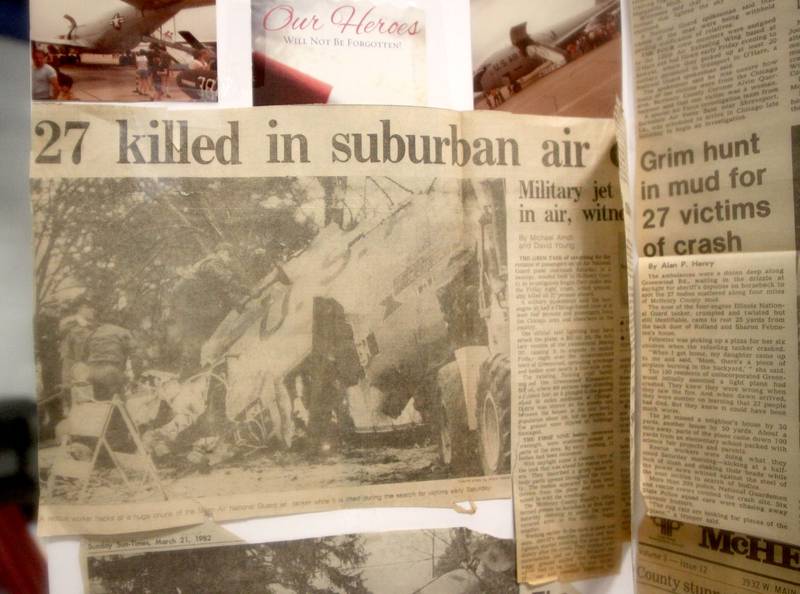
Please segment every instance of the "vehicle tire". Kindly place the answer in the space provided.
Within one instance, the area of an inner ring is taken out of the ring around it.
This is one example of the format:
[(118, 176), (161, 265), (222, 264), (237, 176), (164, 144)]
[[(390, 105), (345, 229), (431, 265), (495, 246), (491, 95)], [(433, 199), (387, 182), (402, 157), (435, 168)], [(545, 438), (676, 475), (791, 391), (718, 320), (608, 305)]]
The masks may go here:
[(510, 372), (508, 358), (505, 354), (496, 354), (482, 365), (477, 395), (478, 446), (481, 469), (484, 475), (507, 474), (510, 470), (510, 436), (511, 430), (510, 401)]
[(472, 470), (472, 460), (474, 460), (474, 449), (468, 425), (466, 406), (459, 369), (456, 362), (451, 362), (438, 371), (437, 380), (440, 405), (439, 414), (438, 429), (440, 461), (456, 476), (464, 476)]

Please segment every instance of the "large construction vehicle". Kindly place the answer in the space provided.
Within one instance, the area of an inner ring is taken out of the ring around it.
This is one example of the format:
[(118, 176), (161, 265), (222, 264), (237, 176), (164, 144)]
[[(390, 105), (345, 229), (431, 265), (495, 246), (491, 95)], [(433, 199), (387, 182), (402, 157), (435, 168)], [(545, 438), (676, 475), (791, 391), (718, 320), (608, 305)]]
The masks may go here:
[(231, 312), (203, 348), (202, 360), (209, 373), (208, 402), (221, 399), (226, 417), (238, 424), (237, 438), (242, 444), (290, 447), (301, 433), (320, 447), (354, 436), (427, 428), (437, 433), (442, 460), (454, 475), (508, 473), (510, 464), (510, 399), (505, 201), (503, 181), (430, 180), (426, 182), (365, 178), (362, 183), (344, 179), (337, 197), (326, 205), (326, 223), (308, 247), (273, 270), (254, 292), (255, 297), (240, 311)]

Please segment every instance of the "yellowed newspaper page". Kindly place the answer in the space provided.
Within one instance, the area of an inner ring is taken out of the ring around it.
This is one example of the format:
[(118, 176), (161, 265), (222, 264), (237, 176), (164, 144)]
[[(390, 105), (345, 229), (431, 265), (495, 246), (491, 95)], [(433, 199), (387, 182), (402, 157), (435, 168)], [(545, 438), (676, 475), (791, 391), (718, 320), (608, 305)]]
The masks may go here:
[(577, 594), (570, 584), (550, 583), (535, 587), (519, 586), (515, 578), (514, 541), (462, 528), (369, 532), (271, 542), (245, 542), (220, 526), (209, 523), (194, 528), (121, 537), (95, 537), (82, 540), (82, 559), (86, 594), (103, 594), (110, 591), (219, 592), (266, 592), (272, 594), (305, 593), (309, 592), (383, 594), (474, 592), (497, 594)]
[[(562, 199), (517, 198), (524, 184), (580, 184), (586, 212), (565, 207), (576, 218), (572, 231), (559, 219), (571, 262), (564, 283), (596, 282), (591, 291), (582, 288), (571, 311), (603, 331), (595, 339), (581, 321), (574, 346), (565, 346), (560, 356), (592, 369), (586, 384), (601, 391), (591, 409), (577, 407), (571, 422), (602, 424), (602, 434), (574, 435), (574, 445), (589, 443), (604, 466), (590, 486), (603, 489), (595, 511), (575, 504), (574, 514), (603, 514), (603, 525), (618, 522), (618, 452), (615, 353), (622, 313), (604, 310), (623, 294), (614, 165), (611, 161), (613, 126), (609, 121), (557, 120), (408, 108), (289, 107), (242, 110), (195, 111), (44, 104), (33, 109), (31, 187), (36, 256), (37, 358), (40, 371), (40, 533), (126, 533), (223, 520), (347, 507), (440, 505), (510, 496), (512, 367), (509, 334), (509, 257), (544, 249), (509, 232), (509, 217), (563, 215)], [(596, 217), (593, 226), (576, 219)]]
[(632, 446), (636, 441), (635, 429), (637, 372), (638, 346), (636, 340), (636, 311), (633, 305), (636, 301), (635, 250), (635, 223), (631, 201), (630, 190), (629, 149), (627, 120), (620, 100), (618, 99), (615, 111), (615, 119), (620, 178), (620, 197), (624, 220), (626, 253), (626, 278), (627, 290), (625, 300), (628, 316), (626, 334), (629, 346), (627, 369), (623, 366), (619, 373), (627, 373), (627, 378), (620, 381), (621, 401), (619, 420), (619, 430), (629, 438), (623, 440), (620, 465), (623, 498), (622, 503), (622, 529), (626, 538), (632, 538), (631, 524), (634, 489), (636, 489), (635, 450)]
[(796, 546), (727, 530), (684, 523), (679, 521), (655, 516), (643, 519), (639, 529), (638, 563), (636, 570), (637, 591), (643, 594), (680, 593), (715, 594), (743, 594), (760, 593), (795, 594), (800, 591), (798, 575), (800, 551)]
[(636, 212), (640, 319), (641, 488), (649, 515), (780, 541), (800, 544), (800, 426), (798, 422), (797, 283), (798, 127), (799, 90), (795, 81), (800, 11), (792, 2), (697, 1), (674, 3), (632, 2), (636, 70), (637, 162), (633, 188)]
[[(484, 311), (480, 298), (503, 291), (505, 242), (502, 176), (532, 160), (519, 138), (546, 137), (548, 125), (532, 120), (504, 131), (490, 125), (473, 139), (455, 111), (370, 108), (286, 108), (227, 111), (180, 111), (53, 105), (34, 108), (31, 182), (36, 246), (38, 361), (41, 371), (41, 534), (136, 532), (217, 520), (367, 506), (452, 506), (455, 502), (510, 497), (508, 418), (499, 417), (488, 438), (495, 450), (479, 446), (477, 407), (487, 400), (487, 373), (508, 372), (507, 305)], [(492, 384), (491, 398), (508, 407), (510, 384)], [(465, 176), (472, 170), (494, 180), (486, 186)]]
[[(561, 127), (540, 143), (544, 152), (540, 161), (522, 175), (507, 179), (509, 211), (509, 260), (512, 368), (516, 373), (512, 393), (512, 458), (519, 580), (530, 583), (542, 583), (553, 579), (568, 580), (611, 571), (617, 565), (622, 532), (623, 464), (627, 467), (628, 342), (627, 331), (625, 243), (613, 120), (556, 120)], [(627, 419), (622, 431), (620, 417)]]

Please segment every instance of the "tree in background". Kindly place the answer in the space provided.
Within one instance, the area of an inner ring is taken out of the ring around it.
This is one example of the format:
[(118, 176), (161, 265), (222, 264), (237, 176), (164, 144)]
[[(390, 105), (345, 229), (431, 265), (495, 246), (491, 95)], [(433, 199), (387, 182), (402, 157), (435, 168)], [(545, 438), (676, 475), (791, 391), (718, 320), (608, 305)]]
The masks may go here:
[(236, 545), (129, 555), (113, 555), (89, 559), (89, 578), (92, 585), (91, 594), (102, 591), (111, 594), (230, 594), (264, 593), (269, 585), (279, 586), (299, 594), (372, 594), (364, 585), (359, 567), (365, 562), (366, 554), (361, 536), (356, 535), (252, 545)]
[[(214, 253), (220, 244), (227, 244), (236, 269), (241, 271), (241, 285), (252, 287), (276, 266), (306, 248), (324, 223), (323, 213), (314, 216), (313, 205), (319, 203), (321, 212), (347, 185), (341, 178), (285, 178), (198, 179), (96, 178), (32, 180), (37, 326), (37, 350), (44, 365), (42, 382), (52, 384), (58, 360), (46, 361), (45, 351), (55, 357), (53, 330), (70, 302), (80, 295), (90, 300), (101, 318), (107, 312), (123, 312), (128, 325), (163, 330), (175, 312), (170, 310), (176, 288), (195, 264)], [(154, 344), (166, 344), (164, 336), (152, 336)], [(53, 392), (53, 385), (42, 387), (45, 393)]]
[[(69, 298), (74, 292), (89, 291), (104, 303), (98, 305), (117, 306), (110, 301), (124, 297), (132, 303), (143, 297), (157, 296), (164, 283), (174, 283), (179, 268), (188, 266), (212, 253), (219, 243), (229, 243), (240, 266), (250, 274), (266, 274), (271, 266), (305, 247), (318, 231), (318, 226), (301, 211), (309, 199), (309, 187), (295, 178), (211, 179), (89, 178), (89, 179), (32, 180), (36, 277), (36, 302), (39, 307)], [(326, 180), (319, 183), (319, 192), (336, 187)], [(252, 254), (257, 251), (264, 254), (258, 263), (252, 259)]]

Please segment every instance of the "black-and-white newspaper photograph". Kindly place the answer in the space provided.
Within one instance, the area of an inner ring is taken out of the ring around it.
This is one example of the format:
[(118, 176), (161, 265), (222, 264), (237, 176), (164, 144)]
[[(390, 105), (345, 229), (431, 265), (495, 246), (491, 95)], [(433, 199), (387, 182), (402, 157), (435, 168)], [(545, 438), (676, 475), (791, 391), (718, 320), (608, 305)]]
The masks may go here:
[[(434, 529), (354, 534), (255, 544), (237, 542), (231, 534), (227, 539), (220, 528), (201, 528), (138, 539), (88, 540), (83, 543), (87, 594), (126, 594), (132, 592), (191, 592), (197, 594), (247, 593), (298, 594), (514, 594), (522, 592), (515, 579), (514, 542), (464, 528)], [(569, 590), (549, 584), (552, 594), (569, 594)]]
[(32, 0), (30, 4), (31, 68), (32, 99), (36, 101), (201, 102), (217, 102), (217, 65), (216, 0), (103, 0), (99, 2), (87, 2), (83, 0)]
[(507, 474), (510, 466), (510, 431), (504, 180), (475, 181), (373, 177), (288, 177), (284, 178), (172, 179), (94, 178), (32, 180), (36, 244), (37, 308), (36, 340), (40, 389), (41, 440), (40, 459), (42, 501), (53, 504), (104, 504), (268, 492), (286, 492)]
[[(435, 507), (473, 513), (488, 500), (508, 498), (513, 474), (525, 495), (515, 517), (520, 580), (534, 584), (596, 575), (615, 564), (622, 524), (622, 462), (628, 458), (623, 428), (628, 392), (619, 379), (627, 376), (621, 228), (612, 122), (586, 119), (554, 124), (534, 117), (397, 107), (308, 106), (168, 112), (47, 104), (33, 108), (31, 197), (34, 225), (40, 427), (40, 533), (45, 535), (141, 533), (203, 523), (351, 508)], [(563, 395), (555, 378), (571, 378)], [(569, 414), (558, 402), (569, 393)]]

